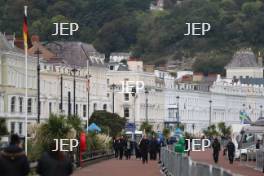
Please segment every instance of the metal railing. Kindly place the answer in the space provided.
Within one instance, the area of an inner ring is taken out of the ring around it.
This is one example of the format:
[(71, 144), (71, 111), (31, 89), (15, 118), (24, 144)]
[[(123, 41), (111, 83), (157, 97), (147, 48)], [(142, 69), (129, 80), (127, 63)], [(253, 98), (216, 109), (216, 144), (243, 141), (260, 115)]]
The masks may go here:
[(203, 163), (194, 161), (192, 160), (184, 154), (180, 154), (168, 149), (164, 147), (164, 148), (161, 149), (161, 156), (162, 170), (165, 175), (170, 176), (237, 176), (237, 174), (234, 174), (229, 171), (219, 167), (208, 164)]
[(111, 158), (114, 156), (113, 150), (96, 150), (98, 151), (86, 152), (82, 153), (82, 162), (86, 162), (94, 160), (101, 159), (106, 158), (104, 159)]
[(264, 149), (260, 149), (256, 151), (256, 169), (261, 171), (264, 172)]

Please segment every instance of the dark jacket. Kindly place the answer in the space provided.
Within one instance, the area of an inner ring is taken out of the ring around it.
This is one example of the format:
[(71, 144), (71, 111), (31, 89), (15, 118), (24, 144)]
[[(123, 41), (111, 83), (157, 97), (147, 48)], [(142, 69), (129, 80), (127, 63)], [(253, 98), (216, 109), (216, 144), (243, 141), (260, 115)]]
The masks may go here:
[(221, 146), (218, 140), (214, 140), (214, 142), (212, 144), (213, 151), (214, 153), (218, 153), (221, 149)]
[(148, 139), (142, 139), (139, 145), (140, 151), (143, 152), (148, 152), (149, 148), (149, 143)]
[(29, 164), (26, 156), (22, 149), (18, 147), (15, 145), (10, 145), (10, 146), (4, 149), (5, 150), (1, 152), (0, 159), (0, 175), (3, 176), (24, 176), (28, 174), (30, 169), (29, 168)]
[(52, 156), (48, 153), (44, 153), (40, 160), (38, 161), (37, 172), (39, 174), (42, 176), (67, 176), (71, 175), (73, 171), (73, 167), (71, 162), (63, 155), (62, 154), (62, 158), (58, 159)]

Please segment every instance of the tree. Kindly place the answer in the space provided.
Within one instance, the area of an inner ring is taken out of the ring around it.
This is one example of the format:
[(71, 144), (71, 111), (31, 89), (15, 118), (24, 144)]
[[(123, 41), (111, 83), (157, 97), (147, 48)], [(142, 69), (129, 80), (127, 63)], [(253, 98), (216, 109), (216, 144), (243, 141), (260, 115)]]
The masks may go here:
[(225, 122), (219, 122), (217, 125), (219, 132), (219, 133), (222, 137), (226, 137), (226, 138), (230, 136), (231, 134), (231, 126), (226, 126)]
[(163, 131), (163, 135), (167, 140), (170, 136), (170, 129), (166, 128), (164, 128)]
[(149, 135), (150, 134), (151, 134), (153, 126), (147, 122), (143, 122), (140, 127), (141, 132), (142, 131), (146, 131), (144, 132)]
[(118, 114), (115, 114), (102, 110), (98, 111), (95, 111), (91, 116), (90, 121), (89, 119), (89, 124), (94, 123), (99, 126), (102, 130), (103, 133), (108, 134), (108, 132), (110, 136), (114, 137), (121, 133), (125, 126), (127, 119), (119, 116)]
[(215, 125), (214, 124), (210, 126), (206, 129), (204, 131), (203, 129), (203, 133), (206, 135), (204, 136), (210, 137), (219, 136), (219, 134), (217, 130)]

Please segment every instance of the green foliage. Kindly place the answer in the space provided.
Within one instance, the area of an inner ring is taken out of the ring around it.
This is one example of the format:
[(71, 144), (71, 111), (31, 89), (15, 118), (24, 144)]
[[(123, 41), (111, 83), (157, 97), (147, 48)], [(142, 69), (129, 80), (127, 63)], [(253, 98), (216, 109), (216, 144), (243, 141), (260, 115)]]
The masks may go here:
[(230, 127), (232, 126), (226, 126), (225, 122), (219, 122), (217, 125), (219, 132), (220, 135), (227, 138), (228, 137), (230, 137), (232, 128)]
[(225, 122), (220, 122), (216, 125), (214, 124), (210, 126), (202, 132), (208, 137), (219, 136), (225, 137), (229, 137), (231, 134), (231, 126), (226, 126)]
[(147, 122), (143, 122), (140, 127), (140, 130), (145, 132), (146, 134), (150, 135), (151, 134), (153, 130), (152, 131), (153, 127), (153, 126)]
[(6, 124), (6, 120), (2, 118), (0, 118), (0, 137), (4, 135), (7, 135), (8, 133)]
[(203, 133), (206, 135), (204, 136), (210, 137), (219, 136), (219, 132), (218, 132), (216, 127), (214, 124), (208, 127), (208, 128), (203, 131)]
[[(29, 20), (29, 30), (30, 34), (36, 34), (40, 35), (41, 40), (79, 40), (94, 44), (99, 51), (104, 53), (108, 56), (111, 52), (132, 51), (133, 56), (142, 57), (144, 61), (156, 64), (163, 64), (168, 59), (182, 59), (197, 56), (197, 60), (194, 65), (194, 70), (206, 73), (222, 73), (224, 64), (229, 61), (231, 57), (226, 51), (232, 52), (242, 47), (251, 47), (258, 51), (264, 46), (264, 35), (263, 31), (264, 25), (264, 9), (263, 0), (185, 0), (178, 6), (176, 0), (165, 0), (165, 6), (166, 10), (161, 12), (154, 12), (149, 10), (149, 4), (154, 0), (70, 0), (66, 1), (56, 0), (47, 0), (39, 1), (37, 0), (27, 1), (29, 8), (28, 12)], [(8, 1), (0, 0), (0, 31), (8, 33), (16, 33), (16, 36), (22, 36), (23, 6), (26, 1), (18, 0)], [(73, 36), (51, 36), (56, 27), (51, 22), (77, 22), (80, 26), (79, 31)], [(186, 36), (183, 34), (187, 32), (187, 24), (193, 22), (206, 22), (211, 24), (211, 31), (204, 36)], [(178, 51), (182, 51), (181, 56), (177, 55)], [(202, 68), (201, 65), (205, 65), (209, 68)], [(218, 51), (217, 55), (210, 53)], [(202, 64), (198, 64), (200, 60)]]
[(166, 128), (163, 129), (163, 134), (166, 139), (168, 139), (170, 136), (170, 129)]
[(103, 133), (108, 134), (113, 137), (114, 137), (121, 133), (125, 126), (126, 120), (127, 122), (126, 118), (121, 117), (117, 114), (109, 113), (111, 112), (101, 111), (95, 111), (92, 115), (89, 121), (89, 124), (94, 123), (98, 125), (102, 130)]

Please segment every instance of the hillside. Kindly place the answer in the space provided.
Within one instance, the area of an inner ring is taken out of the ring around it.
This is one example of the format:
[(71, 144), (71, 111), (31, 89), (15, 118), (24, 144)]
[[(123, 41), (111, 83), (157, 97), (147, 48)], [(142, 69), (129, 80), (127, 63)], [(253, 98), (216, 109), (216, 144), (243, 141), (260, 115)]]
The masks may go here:
[[(223, 67), (229, 60), (234, 51), (243, 47), (251, 47), (255, 51), (263, 51), (264, 39), (264, 0), (185, 0), (180, 4), (176, 3), (176, 0), (165, 0), (165, 10), (153, 12), (149, 10), (149, 6), (152, 0), (69, 0), (65, 1), (59, 0), (31, 0), (29, 3), (29, 27), (30, 34), (36, 34), (40, 35), (42, 40), (80, 40), (84, 42), (92, 43), (100, 52), (108, 54), (112, 52), (127, 51), (132, 51), (134, 56), (142, 57), (146, 62), (151, 63), (160, 64), (166, 62), (166, 60), (183, 60), (186, 58), (197, 58), (193, 67), (195, 71), (210, 72), (223, 72)], [(0, 9), (0, 31), (8, 33), (15, 33), (21, 37), (24, 0), (0, 0), (0, 4), (4, 4)], [(80, 29), (77, 34), (69, 38), (57, 38), (51, 35), (55, 29), (52, 24), (54, 22), (76, 22), (80, 25)], [(205, 36), (183, 36), (187, 31), (187, 24), (191, 22), (206, 22), (211, 24), (212, 28)]]

